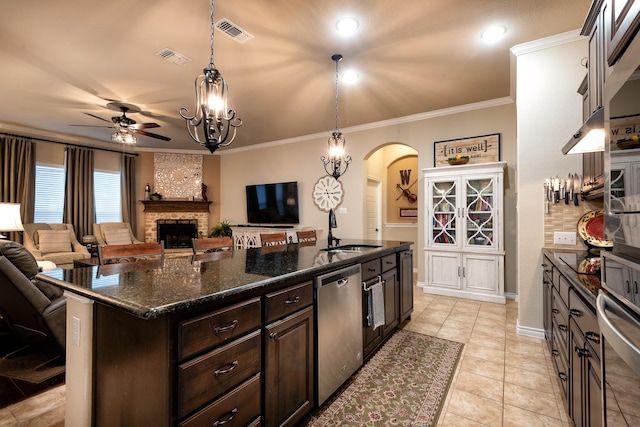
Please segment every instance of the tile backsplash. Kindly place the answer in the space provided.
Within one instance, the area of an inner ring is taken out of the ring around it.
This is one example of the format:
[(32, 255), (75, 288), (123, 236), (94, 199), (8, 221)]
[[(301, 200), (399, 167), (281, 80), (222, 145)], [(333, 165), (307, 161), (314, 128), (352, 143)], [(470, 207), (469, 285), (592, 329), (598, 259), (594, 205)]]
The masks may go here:
[[(549, 203), (549, 213), (544, 215), (544, 246), (547, 248), (577, 250), (588, 249), (577, 230), (577, 224), (581, 217), (586, 213), (592, 210), (603, 209), (603, 200), (580, 200), (579, 205), (575, 206), (573, 203), (565, 204), (562, 200), (558, 203)], [(554, 232), (576, 232), (576, 245), (560, 245), (554, 244)], [(543, 195), (543, 204), (544, 202), (544, 193)]]

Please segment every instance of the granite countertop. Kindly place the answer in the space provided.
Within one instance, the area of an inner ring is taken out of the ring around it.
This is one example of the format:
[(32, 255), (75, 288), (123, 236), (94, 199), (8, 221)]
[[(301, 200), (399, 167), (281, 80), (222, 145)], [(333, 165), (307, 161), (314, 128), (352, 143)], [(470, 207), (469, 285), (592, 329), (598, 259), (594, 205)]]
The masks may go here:
[(567, 278), (581, 296), (595, 308), (595, 304), (596, 298), (601, 289), (600, 282), (600, 275), (586, 274), (580, 274), (573, 269), (572, 266), (581, 272), (591, 271), (587, 264), (595, 262), (599, 262), (599, 251), (592, 253), (585, 251), (551, 249), (543, 248), (542, 253), (548, 257), (561, 274)]
[(71, 269), (57, 269), (41, 273), (37, 277), (63, 289), (88, 298), (100, 303), (118, 308), (141, 318), (151, 318), (225, 298), (262, 287), (274, 287), (285, 282), (303, 281), (326, 272), (373, 259), (402, 250), (409, 249), (412, 242), (390, 241), (351, 241), (346, 239), (341, 242), (341, 246), (352, 244), (374, 244), (380, 247), (358, 253), (352, 252), (331, 253), (323, 250), (326, 242), (318, 241), (316, 246), (287, 245), (286, 251), (272, 251), (269, 247), (228, 251), (200, 256), (201, 260), (194, 260), (191, 254), (174, 257), (166, 256), (162, 267), (159, 260), (140, 261), (130, 264), (78, 267)]

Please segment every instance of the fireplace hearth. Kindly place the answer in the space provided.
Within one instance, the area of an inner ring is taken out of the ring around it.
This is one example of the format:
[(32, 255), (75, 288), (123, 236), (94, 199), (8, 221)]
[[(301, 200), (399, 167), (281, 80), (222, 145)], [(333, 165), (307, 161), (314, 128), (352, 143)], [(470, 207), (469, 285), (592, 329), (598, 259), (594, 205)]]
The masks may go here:
[(191, 248), (191, 239), (197, 237), (198, 229), (198, 223), (197, 219), (158, 219), (156, 224), (157, 226), (157, 242), (164, 240), (164, 245), (166, 249), (175, 248)]

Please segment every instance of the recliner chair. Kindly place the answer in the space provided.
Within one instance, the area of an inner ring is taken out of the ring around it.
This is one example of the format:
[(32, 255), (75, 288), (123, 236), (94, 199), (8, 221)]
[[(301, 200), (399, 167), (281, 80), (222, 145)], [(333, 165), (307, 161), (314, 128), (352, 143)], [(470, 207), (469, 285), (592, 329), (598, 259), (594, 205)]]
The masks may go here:
[(36, 260), (28, 250), (18, 243), (9, 241), (4, 244), (0, 243), (0, 311), (9, 330), (24, 343), (65, 354), (66, 326), (66, 300), (61, 289), (44, 282), (35, 277), (39, 270)]

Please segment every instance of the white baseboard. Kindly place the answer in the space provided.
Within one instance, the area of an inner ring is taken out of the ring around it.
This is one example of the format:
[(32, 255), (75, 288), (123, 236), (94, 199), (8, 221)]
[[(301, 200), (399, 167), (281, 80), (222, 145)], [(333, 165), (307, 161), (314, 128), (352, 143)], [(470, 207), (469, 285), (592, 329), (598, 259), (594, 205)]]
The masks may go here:
[(519, 295), (515, 293), (507, 292), (505, 292), (504, 296), (505, 294), (506, 299), (513, 300), (517, 302), (519, 301)]
[(544, 329), (532, 328), (521, 326), (520, 326), (518, 321), (518, 323), (516, 327), (516, 331), (519, 336), (520, 335), (532, 337), (541, 339), (545, 339), (545, 336)]
[(416, 284), (417, 287), (424, 288), (425, 286), (425, 282), (423, 281), (417, 281)]

